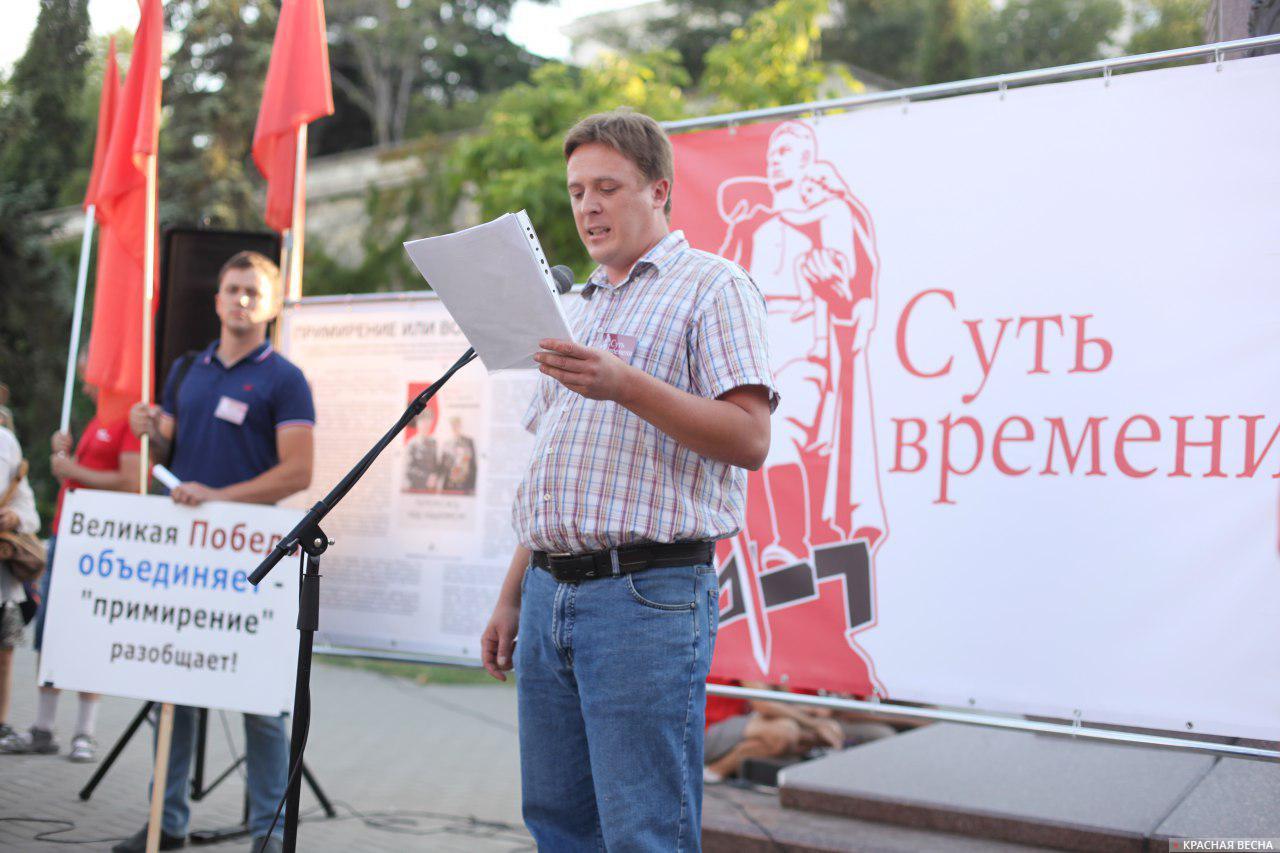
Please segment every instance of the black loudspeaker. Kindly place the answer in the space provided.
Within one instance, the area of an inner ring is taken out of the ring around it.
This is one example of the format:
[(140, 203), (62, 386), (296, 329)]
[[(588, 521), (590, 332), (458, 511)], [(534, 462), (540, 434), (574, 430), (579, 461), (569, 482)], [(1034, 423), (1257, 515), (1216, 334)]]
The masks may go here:
[(205, 347), (220, 335), (220, 324), (214, 309), (218, 272), (229, 258), (241, 251), (256, 251), (279, 263), (281, 245), (279, 235), (273, 232), (228, 231), (187, 228), (170, 228), (163, 233), (160, 275), (161, 283), (155, 324), (155, 392), (158, 403), (171, 365), (187, 351)]

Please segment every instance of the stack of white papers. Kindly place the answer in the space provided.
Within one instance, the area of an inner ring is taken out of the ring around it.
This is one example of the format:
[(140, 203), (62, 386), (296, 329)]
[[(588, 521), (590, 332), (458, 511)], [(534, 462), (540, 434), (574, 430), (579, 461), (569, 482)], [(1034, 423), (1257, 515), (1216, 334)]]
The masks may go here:
[(418, 270), (438, 295), (489, 372), (537, 369), (533, 355), (541, 350), (537, 342), (547, 338), (573, 340), (568, 321), (539, 241), (524, 210), (456, 233), (406, 242), (405, 249)]

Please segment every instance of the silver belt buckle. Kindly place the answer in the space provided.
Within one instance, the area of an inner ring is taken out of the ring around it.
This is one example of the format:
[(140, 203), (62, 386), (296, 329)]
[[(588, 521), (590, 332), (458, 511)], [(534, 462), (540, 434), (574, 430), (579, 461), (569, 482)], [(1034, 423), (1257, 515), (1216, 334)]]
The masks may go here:
[(563, 582), (561, 579), (555, 566), (555, 561), (571, 557), (574, 555), (570, 552), (556, 553), (547, 553), (547, 569), (558, 582)]

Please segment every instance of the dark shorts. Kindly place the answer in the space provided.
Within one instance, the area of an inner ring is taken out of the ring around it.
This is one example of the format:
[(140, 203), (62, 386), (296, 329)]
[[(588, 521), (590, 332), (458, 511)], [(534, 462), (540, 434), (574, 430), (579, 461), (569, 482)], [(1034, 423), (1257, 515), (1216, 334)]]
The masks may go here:
[(715, 723), (708, 727), (705, 732), (704, 743), (704, 763), (710, 763), (717, 760), (727, 754), (739, 743), (744, 739), (745, 729), (752, 715), (748, 714), (740, 714)]
[(56, 536), (51, 536), (48, 541), (47, 548), (46, 568), (40, 579), (40, 604), (35, 618), (34, 641), (33, 645), (36, 652), (41, 652), (45, 618), (48, 605), (50, 582), (53, 566), (54, 552), (56, 541)]
[(11, 650), (17, 647), (21, 642), (25, 625), (19, 604), (11, 601), (7, 601), (0, 605), (0, 650)]

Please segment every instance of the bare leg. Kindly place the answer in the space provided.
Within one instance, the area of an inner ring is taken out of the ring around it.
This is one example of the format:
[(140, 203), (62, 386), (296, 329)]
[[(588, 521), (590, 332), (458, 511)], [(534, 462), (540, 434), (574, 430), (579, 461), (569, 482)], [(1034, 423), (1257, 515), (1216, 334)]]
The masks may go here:
[(745, 759), (756, 757), (778, 757), (795, 753), (800, 739), (800, 727), (794, 720), (783, 718), (769, 720), (753, 714), (744, 731), (744, 738), (728, 753), (707, 765), (707, 769), (723, 778), (736, 773)]
[(889, 724), (881, 722), (838, 719), (845, 737), (846, 745), (852, 746), (896, 735), (897, 731)]

